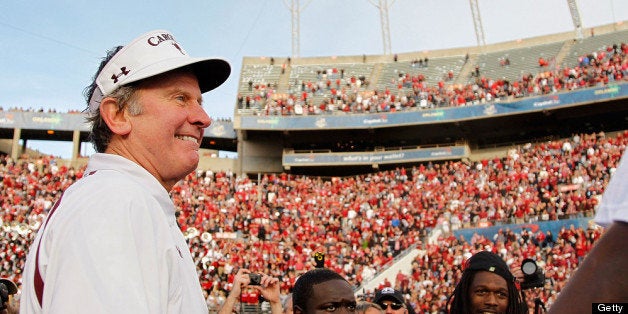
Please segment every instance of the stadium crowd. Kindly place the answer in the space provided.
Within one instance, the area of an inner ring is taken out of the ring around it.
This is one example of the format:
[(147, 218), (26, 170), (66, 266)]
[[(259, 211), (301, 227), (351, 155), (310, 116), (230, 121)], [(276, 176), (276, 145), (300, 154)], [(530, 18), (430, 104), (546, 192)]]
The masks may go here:
[[(0, 108), (0, 112), (6, 111), (9, 112), (29, 112), (46, 113), (50, 114), (59, 113), (56, 109), (51, 108), (47, 110), (44, 110), (42, 106), (38, 109), (37, 109), (30, 107), (26, 108), (17, 106), (10, 107), (6, 109), (4, 109), (1, 105)], [(70, 109), (65, 113), (76, 114), (81, 113), (81, 111), (79, 110)]]
[[(439, 238), (437, 243), (425, 244), (425, 250), (413, 261), (411, 274), (398, 273), (394, 285), (389, 282), (380, 283), (378, 290), (389, 285), (402, 292), (416, 313), (446, 313), (447, 299), (453, 292), (457, 282), (461, 280), (464, 261), (479, 251), (491, 251), (503, 258), (514, 272), (521, 267), (522, 261), (526, 258), (534, 258), (546, 279), (544, 285), (524, 290), (529, 309), (534, 309), (537, 297), (548, 309), (572, 272), (573, 273), (582, 259), (589, 251), (594, 242), (601, 236), (602, 230), (593, 226), (586, 229), (565, 226), (555, 238), (550, 231), (544, 232), (540, 230), (536, 232), (525, 229), (517, 233), (507, 228), (501, 229), (492, 239), (476, 234), (470, 239), (456, 238), (452, 235)], [(367, 293), (365, 298), (371, 300), (373, 291)]]
[(464, 106), (525, 97), (543, 95), (590, 87), (603, 86), (613, 82), (626, 81), (628, 72), (628, 43), (608, 45), (605, 49), (583, 55), (578, 58), (578, 65), (574, 67), (552, 68), (547, 63), (539, 63), (536, 73), (525, 73), (520, 79), (513, 81), (507, 79), (486, 77), (482, 74), (479, 65), (471, 74), (475, 82), (468, 84), (452, 84), (455, 76), (454, 71), (449, 71), (435, 86), (428, 84), (425, 75), (421, 73), (421, 69), (428, 66), (427, 61), (419, 67), (416, 73), (401, 73), (389, 83), (397, 89), (373, 87), (368, 78), (345, 75), (336, 68), (317, 71), (317, 81), (303, 81), (295, 85), (288, 94), (278, 94), (276, 84), (249, 84), (250, 93), (238, 95), (238, 109), (253, 109), (258, 115), (305, 115), (332, 114), (338, 112), (355, 113), (393, 112), (406, 110)]
[[(474, 161), (448, 161), (348, 177), (327, 178), (281, 174), (264, 174), (259, 182), (228, 172), (197, 171), (178, 184), (171, 194), (178, 209), (178, 223), (188, 240), (210, 308), (217, 309), (224, 300), (237, 269), (242, 267), (281, 278), (282, 292), (287, 295), (299, 274), (313, 267), (311, 259), (315, 252), (326, 253), (326, 266), (340, 273), (357, 287), (371, 279), (405, 250), (416, 247), (426, 252), (415, 260), (412, 275), (398, 277), (396, 285), (410, 297), (418, 314), (442, 308), (460, 275), (461, 260), (478, 250), (489, 249), (501, 254), (513, 266), (526, 257), (535, 257), (546, 271), (552, 289), (530, 291), (528, 300), (539, 297), (549, 304), (602, 231), (595, 229), (566, 228), (555, 236), (542, 232), (523, 231), (515, 234), (507, 228), (511, 224), (593, 216), (598, 201), (628, 142), (628, 130), (612, 136), (603, 133), (575, 135), (571, 138), (521, 146), (510, 151), (506, 157)], [(0, 161), (0, 218), (0, 277), (12, 279), (19, 285), (28, 247), (47, 212), (65, 189), (83, 176), (83, 170), (64, 166), (51, 157), (15, 160), (5, 155)], [(495, 225), (504, 225), (503, 232), (491, 240), (476, 235), (470, 239), (457, 239), (446, 232), (435, 244), (425, 240), (431, 231), (446, 225), (448, 230)], [(257, 295), (247, 291), (242, 294), (243, 302), (258, 303)]]

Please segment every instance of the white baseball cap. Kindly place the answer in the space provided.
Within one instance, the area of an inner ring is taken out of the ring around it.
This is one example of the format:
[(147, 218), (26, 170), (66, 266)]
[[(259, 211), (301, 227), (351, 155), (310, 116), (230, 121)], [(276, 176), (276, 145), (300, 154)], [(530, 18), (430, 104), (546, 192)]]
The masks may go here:
[(90, 114), (96, 113), (99, 108), (101, 100), (121, 86), (173, 70), (186, 66), (190, 66), (196, 75), (198, 80), (201, 93), (209, 91), (221, 85), (229, 77), (231, 70), (229, 63), (221, 58), (196, 58), (189, 56), (168, 30), (154, 30), (141, 35), (125, 46), (111, 58), (99, 73), (96, 79), (97, 87), (90, 98), (88, 110)]

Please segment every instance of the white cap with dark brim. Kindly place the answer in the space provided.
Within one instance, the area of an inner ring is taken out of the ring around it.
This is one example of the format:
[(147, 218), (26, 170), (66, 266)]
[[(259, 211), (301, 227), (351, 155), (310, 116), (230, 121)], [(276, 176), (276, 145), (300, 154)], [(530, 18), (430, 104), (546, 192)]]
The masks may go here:
[(221, 58), (196, 58), (189, 56), (168, 30), (154, 30), (140, 36), (125, 46), (111, 58), (97, 76), (96, 81), (97, 87), (90, 98), (88, 110), (90, 114), (94, 114), (98, 111), (101, 100), (121, 86), (190, 65), (197, 77), (202, 94), (221, 85), (229, 77), (231, 70), (229, 63)]

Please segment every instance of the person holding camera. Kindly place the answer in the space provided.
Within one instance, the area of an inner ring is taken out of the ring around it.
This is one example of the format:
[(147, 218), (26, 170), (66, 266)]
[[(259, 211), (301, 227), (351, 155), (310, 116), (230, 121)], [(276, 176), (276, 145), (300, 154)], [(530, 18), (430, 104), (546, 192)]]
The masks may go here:
[(14, 282), (8, 279), (0, 278), (0, 314), (10, 314), (17, 313), (18, 310), (14, 307), (11, 301), (11, 296), (17, 293), (18, 289)]
[(520, 290), (518, 289), (515, 276), (511, 273), (510, 269), (504, 260), (494, 253), (486, 251), (482, 251), (473, 255), (465, 262), (462, 276), (448, 302), (449, 314), (478, 313), (484, 312), (493, 313), (522, 314), (528, 313), (528, 307)]
[(269, 301), (272, 314), (281, 314), (283, 310), (280, 298), (280, 283), (278, 278), (276, 278), (262, 274), (252, 273), (249, 269), (240, 268), (234, 278), (231, 290), (225, 302), (217, 314), (231, 314), (237, 302), (241, 297), (244, 288), (251, 288), (257, 290), (265, 300)]

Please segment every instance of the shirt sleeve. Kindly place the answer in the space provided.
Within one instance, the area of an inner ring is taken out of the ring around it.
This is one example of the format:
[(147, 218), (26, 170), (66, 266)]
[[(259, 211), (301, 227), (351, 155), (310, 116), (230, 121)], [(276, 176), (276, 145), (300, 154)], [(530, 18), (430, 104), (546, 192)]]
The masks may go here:
[(606, 227), (610, 225), (615, 221), (628, 222), (628, 191), (626, 188), (628, 184), (628, 150), (625, 151), (617, 167), (610, 180), (602, 197), (602, 200), (598, 208), (595, 219), (596, 223)]

